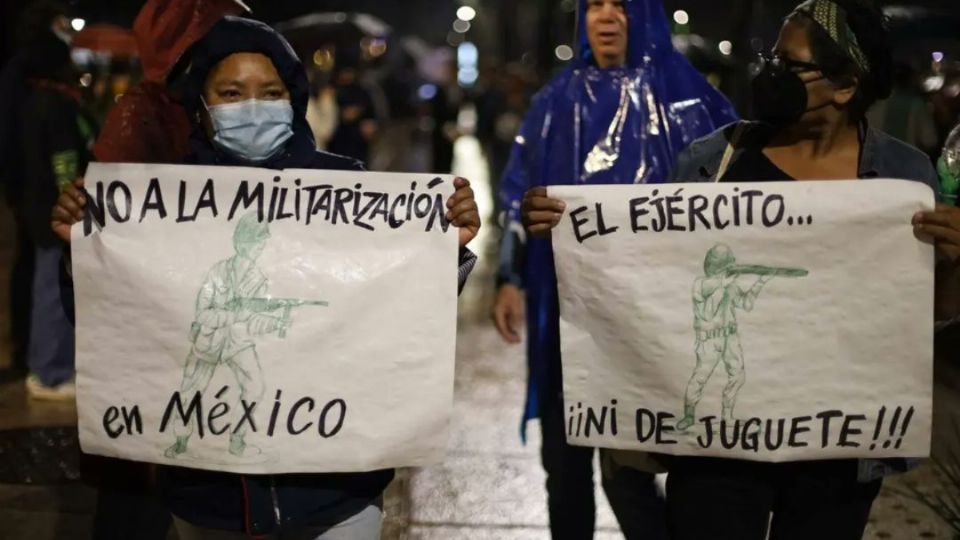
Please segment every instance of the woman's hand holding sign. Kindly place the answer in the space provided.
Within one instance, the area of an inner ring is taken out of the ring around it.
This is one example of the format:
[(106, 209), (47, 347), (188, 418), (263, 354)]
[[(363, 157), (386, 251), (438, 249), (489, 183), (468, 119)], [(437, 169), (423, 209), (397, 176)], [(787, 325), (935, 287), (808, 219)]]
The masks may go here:
[(66, 243), (70, 242), (72, 225), (83, 220), (86, 204), (86, 197), (83, 192), (83, 178), (78, 178), (73, 184), (69, 185), (62, 191), (52, 212), (51, 221), (51, 226), (56, 236)]
[(559, 224), (566, 207), (565, 203), (561, 200), (549, 198), (545, 187), (536, 187), (526, 192), (523, 200), (521, 209), (523, 225), (531, 236), (542, 238), (549, 237), (551, 230)]
[(473, 191), (468, 180), (457, 177), (454, 182), (456, 190), (447, 203), (448, 211), (446, 218), (459, 229), (459, 244), (462, 249), (475, 238), (481, 225), (481, 220)]

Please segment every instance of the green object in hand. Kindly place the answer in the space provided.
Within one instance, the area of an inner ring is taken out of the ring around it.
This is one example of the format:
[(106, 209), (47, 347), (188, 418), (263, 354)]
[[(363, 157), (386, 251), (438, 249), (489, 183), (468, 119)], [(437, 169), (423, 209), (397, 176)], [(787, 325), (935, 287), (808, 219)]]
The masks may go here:
[(937, 167), (937, 171), (939, 176), (940, 184), (941, 196), (944, 202), (955, 206), (957, 202), (958, 191), (960, 191), (960, 176), (953, 173), (948, 166), (946, 159), (942, 157), (938, 160)]

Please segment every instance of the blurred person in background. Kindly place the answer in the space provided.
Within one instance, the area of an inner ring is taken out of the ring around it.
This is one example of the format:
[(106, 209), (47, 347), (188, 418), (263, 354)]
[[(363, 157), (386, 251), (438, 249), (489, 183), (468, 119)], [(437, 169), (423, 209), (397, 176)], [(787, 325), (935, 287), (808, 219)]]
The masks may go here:
[[(493, 312), (496, 326), (505, 341), (520, 344), (526, 299), (527, 352), (529, 373), (524, 421), (539, 417), (542, 435), (542, 459), (546, 474), (551, 533), (554, 539), (580, 540), (593, 538), (595, 521), (593, 449), (570, 446), (565, 442), (557, 286), (550, 239), (527, 238), (522, 223), (521, 203), (528, 191), (545, 206), (534, 213), (554, 219), (557, 202), (546, 199), (546, 185), (658, 183), (666, 181), (675, 158), (689, 143), (737, 119), (732, 106), (673, 48), (669, 24), (659, 0), (580, 0), (578, 44), (575, 60), (535, 97), (514, 144), (511, 159), (501, 181), (500, 196), (506, 217), (497, 278), (498, 292)], [(625, 536), (629, 539), (666, 539), (665, 505), (654, 484), (655, 467), (640, 455), (602, 451), (603, 486)]]
[(382, 89), (386, 102), (386, 108), (389, 112), (389, 121), (383, 127), (378, 143), (374, 149), (376, 157), (376, 170), (405, 171), (424, 170), (414, 163), (412, 157), (416, 152), (416, 142), (418, 123), (419, 88), (423, 82), (419, 73), (416, 61), (410, 54), (404, 52), (388, 59), (387, 69), (382, 81)]
[(452, 60), (444, 67), (442, 75), (436, 86), (436, 92), (429, 102), (433, 126), (431, 135), (433, 163), (432, 172), (446, 174), (451, 173), (454, 157), (454, 145), (459, 135), (458, 120), (462, 97), (462, 92), (458, 84), (456, 60)]
[(870, 125), (894, 137), (920, 149), (932, 157), (937, 153), (940, 140), (932, 107), (920, 90), (917, 76), (912, 67), (906, 64), (900, 64), (894, 67), (894, 87), (892, 95), (887, 99), (879, 102), (868, 112), (867, 117)]
[(311, 68), (308, 73), (310, 88), (310, 98), (307, 109), (307, 119), (314, 134), (316, 144), (318, 149), (324, 150), (328, 148), (333, 135), (337, 128), (339, 113), (336, 96), (336, 90), (332, 84), (329, 72)]
[(6, 201), (13, 213), (17, 248), (10, 283), (10, 332), (12, 344), (13, 366), (18, 369), (27, 369), (27, 354), (30, 332), (31, 308), (31, 292), (34, 268), (35, 247), (27, 225), (23, 199), (25, 179), (21, 136), (21, 110), (31, 89), (25, 69), (28, 62), (33, 64), (44, 60), (36, 57), (42, 51), (32, 50), (32, 44), (38, 36), (48, 36), (51, 32), (68, 45), (72, 39), (72, 31), (65, 6), (56, 2), (41, 1), (31, 4), (21, 13), (16, 26), (14, 55), (0, 73), (0, 181)]
[[(499, 192), (499, 174), (506, 169), (516, 134), (520, 128), (527, 103), (529, 99), (523, 78), (516, 73), (518, 67), (512, 65), (502, 72), (495, 69), (486, 70), (481, 76), (480, 92), (476, 99), (478, 115), (477, 135), (483, 145), (491, 176), (492, 183), (491, 187), (494, 193)], [(499, 198), (495, 198), (495, 214), (500, 215), (503, 210), (500, 206)]]
[[(504, 170), (507, 162), (498, 163), (496, 159), (497, 125), (499, 120), (505, 113), (507, 108), (506, 87), (506, 77), (496, 65), (489, 59), (484, 59), (486, 65), (480, 70), (479, 78), (473, 93), (473, 101), (475, 105), (477, 114), (476, 137), (480, 143), (487, 161), (489, 170), (497, 174)], [(498, 182), (493, 181), (491, 186), (495, 193)], [(519, 127), (519, 122), (510, 136), (511, 140), (513, 135)], [(505, 155), (509, 156), (509, 145)]]
[(960, 120), (960, 72), (954, 71), (946, 74), (944, 84), (944, 88), (939, 92), (934, 93), (929, 97), (932, 103), (934, 115), (937, 124), (939, 137), (941, 141), (945, 141), (949, 133)]
[[(27, 356), (29, 372), (26, 382), (27, 394), (34, 399), (71, 401), (75, 398), (74, 377), (74, 343), (72, 326), (61, 299), (60, 266), (63, 247), (49, 229), (49, 215), (61, 191), (83, 173), (91, 157), (91, 151), (96, 135), (96, 127), (91, 116), (81, 109), (78, 73), (72, 63), (69, 40), (61, 30), (62, 24), (31, 29), (31, 34), (22, 36), (22, 69), (27, 81), (26, 94), (18, 104), (18, 140), (11, 144), (20, 154), (22, 188), (19, 205), (29, 240), (33, 245), (34, 264), (31, 287), (31, 315)], [(60, 15), (57, 19), (65, 22), (67, 17)]]
[(377, 113), (371, 92), (360, 81), (359, 52), (342, 50), (337, 53), (334, 83), (336, 94), (336, 102), (339, 118), (337, 126), (329, 143), (328, 150), (332, 153), (353, 158), (365, 163), (369, 161), (371, 144), (377, 135), (379, 128)]
[[(937, 171), (939, 178), (942, 199), (946, 205), (956, 206), (960, 205), (958, 198), (960, 194), (960, 122), (949, 133), (937, 163)], [(947, 318), (951, 313), (943, 313), (937, 327), (935, 351), (937, 355), (937, 360), (955, 365), (960, 357), (960, 317)], [(955, 293), (960, 297), (960, 289)]]
[(237, 15), (249, 11), (241, 0), (179, 0), (175, 3), (164, 0), (148, 0), (141, 9), (134, 23), (134, 34), (138, 45), (144, 78), (135, 88), (125, 92), (108, 115), (94, 149), (97, 160), (103, 162), (160, 163), (179, 163), (188, 151), (190, 122), (180, 101), (182, 86), (190, 65), (190, 49), (218, 21), (225, 15)]

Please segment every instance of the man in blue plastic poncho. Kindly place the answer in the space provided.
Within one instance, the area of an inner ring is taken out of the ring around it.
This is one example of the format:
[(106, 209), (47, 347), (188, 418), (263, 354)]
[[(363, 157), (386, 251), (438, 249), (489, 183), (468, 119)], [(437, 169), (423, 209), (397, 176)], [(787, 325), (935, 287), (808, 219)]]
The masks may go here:
[[(527, 239), (521, 224), (521, 202), (527, 190), (547, 185), (653, 183), (665, 181), (676, 157), (689, 143), (736, 119), (732, 106), (673, 48), (668, 23), (659, 0), (580, 0), (579, 46), (576, 60), (536, 96), (517, 137), (499, 195), (506, 213), (498, 274), (498, 293), (493, 317), (504, 340), (519, 344), (524, 292), (526, 296), (529, 380), (524, 420), (540, 417), (543, 438), (542, 459), (546, 474), (552, 537), (571, 539), (592, 538), (594, 526), (593, 449), (571, 447), (565, 443), (560, 354), (558, 300), (550, 240)], [(605, 469), (603, 485), (627, 538), (659, 538), (664, 526), (662, 501), (657, 498), (652, 475), (632, 469)]]

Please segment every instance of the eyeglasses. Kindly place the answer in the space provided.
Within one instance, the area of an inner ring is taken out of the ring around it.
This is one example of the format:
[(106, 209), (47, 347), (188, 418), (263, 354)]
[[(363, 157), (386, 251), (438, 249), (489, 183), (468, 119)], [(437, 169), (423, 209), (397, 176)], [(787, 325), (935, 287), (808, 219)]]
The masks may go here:
[(766, 64), (777, 70), (788, 71), (796, 73), (804, 73), (822, 71), (821, 67), (814, 63), (804, 62), (795, 60), (776, 54), (772, 54), (760, 53), (761, 62)]

